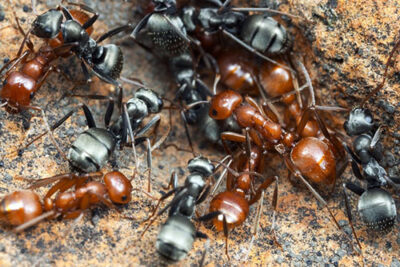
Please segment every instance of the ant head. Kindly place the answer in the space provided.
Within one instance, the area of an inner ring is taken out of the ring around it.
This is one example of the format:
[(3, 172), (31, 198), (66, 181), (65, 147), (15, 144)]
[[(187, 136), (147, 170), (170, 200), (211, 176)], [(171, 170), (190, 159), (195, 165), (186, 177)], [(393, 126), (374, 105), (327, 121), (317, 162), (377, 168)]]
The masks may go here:
[(156, 12), (160, 12), (164, 11), (174, 13), (176, 9), (176, 1), (174, 0), (153, 0), (153, 1), (156, 6), (154, 10)]
[(363, 133), (367, 133), (372, 130), (373, 126), (374, 128), (374, 123), (372, 114), (369, 109), (361, 108), (355, 108), (349, 113), (349, 117), (348, 120), (346, 120), (344, 124), (344, 128), (346, 132), (349, 136), (359, 135)]
[(191, 174), (192, 173), (197, 172), (207, 177), (214, 173), (215, 168), (213, 164), (211, 163), (209, 159), (199, 156), (189, 160), (188, 164), (188, 168)]
[(32, 25), (32, 33), (40, 38), (48, 38), (48, 39), (56, 37), (59, 32), (60, 32), (63, 16), (61, 12), (57, 10), (53, 9), (52, 9), (36, 17)]

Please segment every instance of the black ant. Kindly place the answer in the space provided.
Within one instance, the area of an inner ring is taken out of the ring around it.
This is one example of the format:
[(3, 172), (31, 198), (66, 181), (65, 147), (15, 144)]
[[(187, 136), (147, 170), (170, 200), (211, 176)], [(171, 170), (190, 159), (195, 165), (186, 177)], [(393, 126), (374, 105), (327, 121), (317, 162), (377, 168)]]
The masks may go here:
[(178, 186), (177, 176), (174, 172), (169, 183), (173, 185), (173, 190), (165, 194), (160, 200), (161, 201), (173, 194), (175, 195), (172, 201), (164, 208), (159, 212), (157, 217), (169, 209), (168, 219), (161, 227), (158, 234), (156, 244), (156, 248), (159, 254), (166, 258), (175, 262), (184, 258), (192, 247), (195, 238), (208, 238), (205, 234), (197, 231), (190, 219), (195, 215), (195, 210), (196, 206), (203, 202), (208, 194), (209, 187), (206, 184), (205, 179), (214, 173), (215, 166), (207, 159), (202, 157), (197, 157), (192, 159), (188, 163), (188, 168), (190, 173), (187, 177), (183, 186)]
[[(351, 159), (351, 166), (354, 174), (360, 181), (366, 181), (367, 185), (365, 189), (351, 182), (343, 183), (345, 198), (346, 210), (353, 233), (358, 244), (362, 248), (355, 232), (352, 220), (351, 210), (348, 199), (347, 189), (360, 196), (358, 203), (358, 211), (363, 221), (370, 229), (382, 233), (386, 233), (390, 231), (394, 225), (397, 214), (395, 203), (393, 197), (385, 190), (382, 187), (389, 184), (398, 190), (400, 186), (400, 178), (396, 177), (389, 177), (385, 169), (381, 166), (379, 162), (383, 157), (382, 145), (380, 143), (380, 138), (382, 130), (382, 126), (378, 127), (370, 110), (364, 107), (366, 102), (374, 95), (383, 88), (386, 80), (388, 69), (394, 54), (400, 45), (400, 41), (397, 41), (388, 58), (386, 64), (382, 82), (364, 98), (361, 103), (361, 107), (356, 107), (351, 110), (344, 124), (344, 129), (348, 136), (352, 137), (356, 137), (352, 143), (353, 149), (345, 145), (345, 147)], [(363, 168), (361, 173), (359, 165)]]
[[(128, 135), (131, 140), (131, 144), (134, 152), (136, 168), (138, 163), (135, 147), (135, 145), (147, 141), (147, 162), (149, 170), (149, 183), (148, 187), (150, 192), (151, 160), (151, 151), (158, 147), (165, 139), (169, 132), (159, 139), (157, 143), (151, 146), (148, 135), (151, 130), (157, 128), (160, 122), (161, 118), (159, 114), (155, 116), (145, 125), (140, 127), (144, 118), (148, 117), (148, 113), (159, 113), (162, 107), (163, 103), (162, 99), (152, 90), (144, 88), (140, 88), (135, 92), (135, 96), (125, 103), (121, 104), (123, 111), (121, 115), (110, 125), (111, 118), (114, 108), (114, 99), (105, 96), (97, 95), (72, 95), (78, 97), (84, 97), (101, 100), (108, 100), (108, 106), (104, 118), (105, 128), (101, 128), (97, 127), (90, 109), (84, 103), (81, 106), (84, 112), (89, 129), (79, 134), (75, 141), (72, 144), (67, 155), (62, 151), (53, 137), (52, 140), (60, 154), (74, 167), (81, 171), (88, 173), (99, 171), (108, 161), (116, 147), (128, 145)], [(50, 136), (52, 136), (52, 132), (70, 117), (75, 111), (71, 111), (53, 125), (50, 130)], [(31, 140), (25, 147), (44, 136), (48, 131)], [(122, 96), (120, 96), (118, 101), (122, 102)]]

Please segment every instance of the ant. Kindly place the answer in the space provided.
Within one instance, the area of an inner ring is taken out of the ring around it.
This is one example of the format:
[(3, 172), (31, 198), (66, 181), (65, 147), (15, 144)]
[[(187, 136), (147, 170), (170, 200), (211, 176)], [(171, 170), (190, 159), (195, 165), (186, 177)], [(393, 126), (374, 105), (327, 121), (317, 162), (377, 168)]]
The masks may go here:
[[(400, 178), (396, 177), (389, 177), (385, 169), (380, 165), (379, 161), (383, 158), (382, 149), (380, 138), (382, 130), (382, 126), (378, 126), (374, 120), (372, 113), (368, 108), (365, 108), (365, 103), (383, 87), (386, 81), (388, 69), (394, 54), (400, 45), (400, 41), (397, 41), (389, 55), (386, 64), (382, 82), (363, 99), (360, 107), (356, 107), (351, 110), (343, 126), (346, 133), (349, 137), (356, 137), (352, 142), (353, 149), (344, 145), (350, 157), (352, 170), (356, 178), (362, 181), (366, 181), (366, 187), (365, 189), (351, 182), (344, 183), (343, 186), (345, 198), (346, 210), (352, 230), (352, 232), (360, 248), (362, 248), (354, 229), (347, 189), (359, 196), (358, 205), (358, 210), (362, 220), (370, 230), (381, 232), (382, 234), (390, 232), (394, 225), (397, 214), (396, 208), (393, 197), (385, 190), (381, 188), (389, 183), (397, 190), (400, 186)], [(363, 168), (361, 172), (359, 165)]]
[(208, 238), (207, 235), (196, 230), (190, 219), (194, 216), (196, 206), (203, 202), (208, 194), (209, 188), (206, 184), (205, 179), (214, 173), (215, 166), (207, 159), (202, 157), (198, 157), (191, 159), (188, 163), (188, 168), (190, 173), (187, 177), (183, 186), (178, 186), (178, 179), (175, 172), (172, 175), (170, 184), (173, 186), (173, 190), (165, 194), (160, 200), (161, 201), (165, 199), (172, 194), (175, 194), (173, 200), (156, 215), (159, 216), (169, 208), (168, 220), (161, 226), (157, 237), (156, 248), (158, 253), (164, 257), (175, 262), (179, 261), (185, 257), (192, 247), (195, 238)]
[(185, 25), (186, 31), (190, 33), (194, 32), (205, 45), (209, 47), (215, 38), (215, 33), (220, 32), (225, 36), (258, 57), (269, 62), (291, 70), (293, 70), (268, 57), (269, 56), (276, 56), (285, 54), (290, 50), (292, 43), (291, 39), (285, 28), (268, 14), (255, 14), (249, 15), (243, 12), (253, 11), (256, 12), (272, 12), (294, 17), (299, 17), (266, 8), (242, 8), (230, 7), (231, 0), (228, 0), (223, 3), (218, 1), (203, 1), (212, 4), (212, 7), (203, 7), (197, 10), (194, 6), (189, 6), (182, 9), (182, 15)]
[[(156, 244), (156, 248), (159, 254), (165, 258), (174, 262), (182, 260), (188, 253), (192, 247), (195, 238), (208, 238), (207, 235), (196, 230), (191, 220), (196, 212), (196, 206), (205, 200), (209, 192), (210, 188), (205, 180), (215, 172), (215, 167), (210, 160), (201, 156), (197, 156), (188, 161), (187, 167), (190, 173), (187, 177), (183, 186), (178, 186), (178, 178), (175, 172), (172, 173), (167, 189), (173, 186), (172, 190), (164, 194), (159, 200), (152, 214), (146, 221), (154, 217), (147, 226), (141, 235), (143, 236), (157, 218), (169, 209), (168, 219), (161, 227), (158, 234)], [(173, 194), (174, 196), (173, 200), (155, 215), (161, 203)], [(203, 254), (203, 262), (205, 254)]]
[[(186, 33), (183, 22), (176, 12), (176, 5), (175, 1), (160, 1), (154, 0), (154, 9), (141, 20), (134, 29), (131, 35), (134, 41), (146, 50), (154, 54), (167, 61), (169, 67), (179, 88), (176, 94), (176, 98), (182, 101), (187, 105), (190, 105), (205, 100), (207, 95), (211, 95), (206, 85), (197, 76), (195, 69), (195, 60), (189, 48), (190, 38)], [(197, 105), (186, 111), (183, 119), (190, 124), (198, 123), (202, 105)]]
[[(247, 148), (245, 153), (240, 153), (229, 162), (226, 166), (222, 163), (229, 171), (226, 183), (226, 191), (219, 193), (212, 198), (209, 208), (209, 213), (201, 217), (200, 220), (208, 220), (212, 219), (213, 225), (219, 232), (223, 230), (226, 240), (226, 254), (229, 260), (228, 247), (228, 230), (240, 225), (245, 221), (249, 214), (249, 207), (260, 200), (256, 217), (254, 234), (252, 238), (248, 252), (250, 252), (254, 239), (257, 233), (259, 221), (263, 204), (264, 191), (275, 181), (275, 187), (273, 195), (272, 205), (274, 209), (272, 226), (272, 230), (274, 234), (274, 240), (277, 245), (281, 247), (275, 235), (275, 222), (277, 207), (278, 185), (278, 176), (273, 176), (269, 177), (262, 182), (257, 189), (254, 189), (254, 175), (264, 178), (261, 174), (265, 156), (262, 151), (258, 146), (251, 146), (250, 139), (247, 139)], [(219, 180), (212, 191), (213, 194), (219, 185)]]
[[(109, 207), (114, 207), (114, 204), (128, 204), (131, 200), (131, 195), (133, 188), (130, 181), (125, 175), (118, 171), (109, 172), (104, 175), (100, 172), (90, 173), (80, 175), (76, 175), (72, 173), (58, 175), (36, 181), (29, 189), (33, 189), (58, 181), (55, 185), (50, 188), (44, 198), (43, 206), (38, 195), (32, 191), (16, 191), (6, 196), (1, 200), (0, 207), (0, 217), (4, 219), (7, 223), (16, 227), (13, 232), (20, 232), (30, 227), (47, 218), (61, 216), (65, 219), (73, 219), (79, 217), (83, 211), (99, 203), (102, 203)], [(90, 179), (102, 178), (103, 177), (104, 183), (93, 181), (87, 181)], [(50, 198), (58, 191), (59, 191), (55, 199)], [(74, 187), (73, 191), (66, 191)]]
[[(4, 75), (6, 76), (0, 96), (3, 101), (2, 106), (6, 106), (8, 111), (16, 113), (24, 109), (30, 108), (40, 110), (39, 107), (30, 106), (30, 102), (36, 92), (43, 84), (52, 71), (63, 73), (57, 68), (49, 64), (59, 57), (66, 57), (75, 53), (81, 61), (83, 72), (89, 81), (89, 74), (86, 64), (90, 66), (93, 71), (101, 80), (114, 85), (120, 87), (119, 83), (116, 80), (120, 75), (123, 65), (123, 57), (121, 49), (117, 46), (113, 44), (99, 45), (99, 43), (112, 36), (130, 28), (129, 25), (122, 26), (107, 32), (94, 41), (90, 36), (93, 30), (92, 26), (99, 16), (90, 8), (81, 4), (68, 3), (71, 5), (79, 6), (83, 10), (94, 14), (91, 18), (81, 10), (69, 10), (61, 5), (56, 9), (51, 9), (43, 14), (38, 16), (32, 24), (32, 26), (26, 34), (22, 29), (17, 18), (16, 19), (18, 27), (24, 38), (16, 57), (3, 66), (0, 73), (11, 64), (10, 68)], [(42, 46), (36, 54), (33, 45), (28, 37), (31, 34), (46, 40), (46, 45)], [(23, 64), (20, 71), (12, 71), (19, 63)], [(29, 49), (22, 54), (22, 52), (26, 43)], [(35, 54), (33, 58), (28, 61), (28, 57), (32, 54)], [(131, 81), (136, 85), (141, 83)], [(67, 19), (63, 22), (63, 16)], [(66, 79), (68, 78), (63, 74)]]
[[(149, 113), (159, 113), (163, 105), (163, 101), (154, 91), (144, 88), (140, 88), (135, 92), (134, 97), (129, 100), (125, 103), (121, 104), (123, 111), (121, 115), (110, 125), (111, 118), (114, 108), (114, 99), (109, 97), (98, 95), (71, 95), (78, 97), (84, 97), (101, 100), (108, 100), (108, 106), (104, 118), (105, 128), (101, 128), (97, 127), (90, 109), (85, 104), (81, 104), (89, 129), (79, 134), (75, 141), (72, 144), (67, 155), (65, 155), (53, 138), (53, 142), (60, 154), (74, 167), (81, 171), (88, 173), (99, 171), (108, 161), (116, 146), (128, 145), (128, 133), (131, 140), (131, 144), (134, 152), (136, 168), (138, 163), (135, 147), (135, 145), (147, 141), (147, 162), (149, 169), (149, 192), (150, 190), (151, 162), (151, 151), (155, 149), (167, 136), (168, 132), (151, 148), (149, 137), (147, 136), (150, 130), (156, 128), (159, 124), (161, 119), (161, 115), (156, 115), (147, 123), (141, 127), (141, 122), (147, 117)], [(75, 112), (71, 111), (62, 118), (51, 127), (50, 134), (64, 122)], [(25, 147), (28, 146), (46, 134), (46, 132), (32, 139)], [(119, 98), (119, 102), (122, 102), (122, 90)]]
[[(304, 74), (310, 95), (310, 103), (300, 111), (301, 116), (294, 131), (284, 128), (273, 116), (269, 116), (270, 112), (259, 106), (255, 100), (250, 97), (246, 97), (244, 102), (241, 95), (233, 91), (224, 91), (214, 96), (211, 102), (210, 115), (214, 119), (219, 120), (227, 118), (233, 114), (235, 119), (241, 128), (246, 130), (246, 135), (229, 132), (223, 132), (220, 138), (224, 141), (230, 141), (242, 143), (249, 142), (254, 143), (261, 151), (261, 153), (276, 152), (282, 157), (289, 172), (300, 180), (323, 206), (326, 207), (330, 215), (338, 228), (341, 229), (337, 221), (327, 203), (307, 180), (319, 185), (334, 185), (336, 177), (341, 175), (345, 167), (344, 156), (345, 150), (337, 139), (334, 134), (330, 133), (320, 117), (318, 111), (333, 111), (342, 110), (342, 108), (321, 106), (316, 104), (314, 90), (310, 78), (306, 69), (303, 64), (299, 62), (301, 69)], [(314, 135), (302, 137), (302, 134), (305, 127), (312, 120), (316, 120), (317, 124), (309, 124)], [(226, 217), (233, 217), (229, 212), (222, 209), (221, 212)], [(233, 188), (231, 182), (229, 182), (231, 188)], [(216, 207), (218, 202), (216, 199), (215, 205)]]

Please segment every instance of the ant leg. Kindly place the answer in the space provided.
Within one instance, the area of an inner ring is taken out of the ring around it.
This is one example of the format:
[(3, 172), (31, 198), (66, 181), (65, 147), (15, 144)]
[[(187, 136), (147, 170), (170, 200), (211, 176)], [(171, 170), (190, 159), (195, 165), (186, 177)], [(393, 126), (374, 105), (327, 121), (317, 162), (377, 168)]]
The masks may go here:
[(150, 130), (154, 129), (160, 122), (161, 118), (162, 117), (158, 114), (155, 116), (145, 125), (138, 131), (136, 132), (135, 136), (140, 137), (146, 137)]
[(104, 119), (105, 127), (108, 128), (110, 123), (111, 119), (114, 109), (114, 100), (111, 98), (109, 98), (109, 102), (107, 106), (107, 108)]
[[(343, 190), (345, 199), (345, 203), (347, 216), (348, 217), (350, 226), (351, 226), (352, 232), (356, 240), (360, 250), (362, 256), (362, 247), (360, 242), (358, 238), (354, 228), (352, 214), (351, 215), (351, 210), (349, 202), (349, 197), (347, 193), (346, 188), (353, 188), (357, 193), (357, 194), (364, 190), (361, 188), (357, 188), (354, 184), (348, 183), (350, 184), (345, 183), (341, 186), (343, 186)], [(350, 189), (350, 190), (354, 192), (352, 189)]]
[(387, 76), (388, 68), (392, 60), (394, 54), (397, 49), (399, 48), (400, 44), (400, 40), (398, 40), (390, 53), (390, 54), (386, 63), (385, 69), (382, 82), (373, 90), (367, 95), (361, 103), (361, 107), (363, 107), (365, 104), (367, 100), (368, 100), (381, 89), (382, 89), (386, 81)]
[(273, 195), (272, 205), (274, 209), (273, 214), (273, 218), (272, 223), (271, 230), (273, 233), (274, 240), (277, 245), (282, 249), (282, 247), (278, 241), (277, 239), (276, 232), (276, 221), (277, 209), (278, 191), (278, 178), (275, 182), (275, 187)]
[(151, 190), (151, 184), (152, 164), (151, 147), (151, 143), (149, 138), (146, 138), (147, 150), (147, 170), (145, 171), (148, 171), (148, 191), (150, 194)]
[(87, 68), (85, 63), (82, 59), (81, 64), (82, 71), (86, 80), (86, 83), (91, 83), (92, 81), (88, 68)]
[(207, 240), (204, 245), (204, 253), (203, 251), (201, 259), (199, 263), (199, 267), (203, 267), (204, 265), (205, 260), (209, 247), (209, 241), (208, 236), (203, 233), (199, 232), (196, 232), (196, 237), (199, 238), (206, 238)]
[(225, 239), (225, 246), (226, 250), (225, 250), (227, 258), (228, 258), (228, 261), (230, 261), (229, 250), (228, 244), (229, 238), (229, 232), (226, 219), (225, 215), (223, 215), (223, 228)]
[(37, 15), (36, 4), (37, 6), (37, 1), (35, 0), (31, 0), (31, 4), (32, 10), (34, 15)]
[(175, 171), (174, 170), (171, 174), (170, 180), (168, 186), (164, 189), (167, 189), (168, 190), (172, 185), (173, 189), (168, 192), (159, 199), (152, 213), (145, 221), (147, 221), (154, 216), (160, 205), (164, 200), (173, 194), (177, 192), (175, 191), (178, 190), (178, 176), (177, 176)]
[[(66, 178), (71, 179), (75, 177), (75, 175), (71, 173), (67, 173), (69, 174), (62, 174), (46, 178), (43, 178), (35, 181), (32, 185), (27, 188), (30, 189), (34, 189), (47, 185), (56, 181), (62, 180)], [(31, 179), (30, 181), (32, 181)]]
[(184, 123), (184, 127), (186, 136), (189, 144), (189, 146), (194, 157), (195, 156), (196, 156), (193, 145), (190, 135), (189, 129), (188, 128), (188, 124), (186, 118), (186, 117), (183, 110), (179, 113), (181, 113), (181, 117)]
[(82, 107), (84, 112), (88, 127), (91, 128), (96, 128), (96, 124), (92, 114), (88, 106), (84, 104), (82, 104)]
[[(138, 170), (139, 162), (137, 155), (135, 144), (135, 139), (132, 128), (131, 122), (129, 118), (129, 115), (127, 110), (126, 103), (124, 103), (122, 107), (123, 112), (122, 116), (123, 122), (123, 126), (122, 128), (123, 134), (122, 138), (124, 138), (125, 135), (125, 139), (120, 139), (123, 141), (121, 142), (126, 142), (123, 140), (126, 140), (126, 133), (128, 130), (131, 141), (132, 148), (134, 156), (135, 164), (135, 168), (134, 175), (131, 177), (135, 177), (134, 176)], [(121, 99), (122, 97), (122, 87), (120, 91)]]
[(206, 95), (210, 96), (211, 97), (215, 96), (214, 95), (213, 92), (211, 92), (207, 85), (200, 79), (196, 79), (196, 82), (198, 85), (197, 89), (202, 92)]
[(308, 88), (308, 85), (306, 84), (304, 84), (296, 90), (291, 91), (281, 95), (282, 96), (272, 97), (274, 98), (269, 98), (267, 102), (270, 103), (275, 103), (281, 101), (286, 97), (294, 94), (298, 94), (307, 88)]
[(229, 148), (226, 142), (226, 141), (230, 141), (235, 142), (242, 143), (246, 142), (246, 136), (242, 134), (240, 134), (233, 132), (225, 131), (227, 132), (222, 132), (220, 136), (225, 150), (228, 153), (232, 156), (232, 152)]
[(161, 215), (163, 213), (170, 207), (172, 207), (178, 203), (187, 191), (187, 189), (180, 187), (177, 188), (172, 190), (160, 198), (155, 210), (150, 217), (144, 220), (145, 223), (147, 221), (154, 216), (155, 212), (161, 203), (163, 201), (170, 196), (175, 193), (177, 193), (172, 201), (157, 214), (154, 219), (150, 220), (149, 224), (147, 225), (145, 229), (140, 236), (142, 238), (145, 233), (155, 221), (157, 217)]
[(204, 202), (210, 191), (210, 186), (208, 185), (203, 191), (201, 195), (196, 200), (195, 204), (197, 205), (202, 203), (203, 202)]
[(11, 64), (11, 66), (8, 70), (4, 75), (0, 75), (0, 77), (6, 76), (12, 71), (15, 66), (21, 62), (25, 62), (27, 58), (31, 53), (31, 51), (27, 50), (23, 53), (23, 54), (18, 57), (15, 58), (11, 60), (5, 64), (3, 66), (0, 70), (0, 74)]
[[(215, 196), (214, 195), (217, 189), (220, 185), (223, 179), (223, 178), (226, 174), (228, 170), (225, 167), (224, 169), (221, 173), (217, 180), (217, 181), (214, 186), (211, 192), (211, 196)], [(232, 157), (227, 164), (228, 168), (232, 163), (233, 161)]]
[(269, 101), (265, 91), (265, 89), (261, 83), (258, 77), (252, 74), (251, 75), (257, 86), (259, 92), (263, 100), (262, 109), (261, 109), (256, 101), (252, 98), (248, 96), (246, 98), (247, 101), (262, 114), (266, 116), (268, 113), (267, 117), (271, 118), (274, 122), (278, 122), (281, 125), (283, 125), (283, 120), (275, 106)]
[[(151, 15), (152, 17), (153, 13), (149, 13), (140, 21), (139, 22), (135, 27), (133, 31), (130, 36), (136, 41), (134, 42), (140, 43), (136, 40), (137, 38), (137, 34), (138, 34), (140, 30), (142, 30), (147, 23)], [(150, 49), (146, 47), (145, 50)]]
[(265, 60), (271, 63), (279, 66), (290, 71), (294, 71), (294, 70), (287, 66), (283, 65), (272, 59), (268, 57), (267, 57), (252, 47), (247, 44), (231, 33), (225, 30), (226, 29), (221, 29), (222, 33), (224, 34), (243, 47), (249, 51), (253, 53), (264, 60)]
[[(159, 148), (165, 141), (168, 137), (171, 130), (171, 128), (170, 124), (166, 124), (168, 125), (167, 127), (167, 131), (152, 145), (151, 150), (151, 151), (155, 151), (154, 150)], [(189, 152), (191, 152), (190, 150)]]
[(171, 176), (168, 184), (165, 188), (164, 186), (162, 187), (166, 190), (169, 190), (172, 186), (172, 189), (176, 189), (178, 186), (178, 177), (175, 171), (174, 170), (171, 174)]
[(219, 211), (214, 211), (197, 218), (195, 218), (195, 220), (200, 221), (208, 221), (213, 219), (219, 216), (223, 216), (223, 228), (225, 239), (225, 251), (229, 262), (230, 260), (229, 253), (228, 240), (229, 236), (229, 232), (227, 223), (225, 215), (223, 214)]
[(332, 212), (327, 203), (321, 196), (311, 185), (303, 176), (300, 171), (299, 171), (291, 160), (288, 156), (289, 155), (285, 155), (277, 150), (283, 157), (285, 162), (285, 164), (289, 170), (295, 177), (299, 178), (302, 182), (314, 196), (322, 205), (324, 208), (325, 206), (327, 210), (338, 229), (343, 230), (340, 226)]
[(120, 80), (124, 82), (128, 83), (135, 86), (142, 87), (146, 87), (143, 82), (139, 79), (135, 78), (127, 78), (120, 76), (122, 77), (119, 77)]
[(250, 8), (242, 7), (233, 7), (229, 10), (240, 12), (266, 12), (275, 13), (281, 15), (287, 16), (289, 17), (301, 19), (305, 19), (303, 17), (280, 11), (268, 8), (260, 7), (248, 7)]
[(12, 232), (19, 233), (32, 226), (44, 220), (57, 214), (56, 211), (52, 210), (44, 213), (37, 217), (36, 217), (29, 221), (25, 223), (20, 225), (12, 230), (14, 231)]
[(93, 25), (98, 18), (99, 17), (99, 13), (98, 13), (94, 10), (88, 6), (84, 4), (69, 2), (66, 3), (69, 5), (77, 6), (83, 10), (93, 14), (93, 16), (88, 20), (82, 26), (83, 29), (87, 29)]
[(70, 188), (72, 188), (75, 184), (77, 181), (77, 177), (73, 176), (71, 176), (69, 177), (63, 178), (53, 186), (51, 187), (47, 193), (46, 192), (45, 199), (48, 198), (49, 198), (57, 192), (57, 191), (64, 192)]
[(47, 118), (43, 109), (39, 107), (35, 106), (25, 106), (24, 108), (36, 110), (41, 112), (42, 114), (42, 118), (46, 127), (46, 131), (50, 138), (53, 144), (62, 157), (67, 161), (68, 161), (68, 159), (66, 155), (61, 149), (54, 137), (53, 132), (47, 120)]
[(346, 182), (348, 183), (344, 183), (344, 186), (351, 191), (359, 196), (361, 196), (365, 191), (366, 190), (357, 185), (351, 182)]
[(274, 181), (276, 182), (278, 181), (278, 177), (276, 176), (273, 176), (269, 177), (260, 185), (256, 191), (255, 195), (249, 200), (249, 206), (250, 206), (259, 200), (263, 191), (269, 187)]
[(99, 43), (121, 32), (128, 30), (132, 30), (132, 26), (129, 24), (125, 25), (124, 25), (111, 30), (110, 30), (101, 36), (95, 41), (98, 43)]
[[(70, 111), (61, 119), (50, 127), (51, 131), (53, 131), (57, 128), (69, 118), (74, 112), (75, 111)], [(21, 148), (17, 150), (21, 151), (19, 152), (22, 153), (23, 151), (23, 150), (30, 146), (30, 145), (44, 136), (48, 132), (43, 132), (43, 133), (34, 138)]]
[(26, 34), (20, 25), (18, 17), (16, 15), (15, 11), (13, 11), (13, 14), (15, 18), (17, 25), (18, 29), (20, 32), (24, 37), (24, 39), (18, 51), (17, 56), (21, 55), (23, 48), (24, 44), (26, 43), (30, 51), (33, 53), (35, 52), (33, 44), (29, 38), (29, 33), (30, 35), (31, 30), (29, 30), (28, 35)]
[(373, 150), (375, 149), (375, 147), (379, 141), (381, 136), (382, 128), (382, 126), (380, 125), (374, 134), (370, 144), (370, 149)]

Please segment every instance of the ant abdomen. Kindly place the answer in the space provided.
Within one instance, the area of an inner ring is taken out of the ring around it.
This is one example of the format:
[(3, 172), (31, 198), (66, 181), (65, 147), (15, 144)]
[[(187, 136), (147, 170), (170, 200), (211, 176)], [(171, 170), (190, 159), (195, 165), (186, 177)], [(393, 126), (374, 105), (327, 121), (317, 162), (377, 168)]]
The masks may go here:
[(16, 191), (6, 196), (1, 200), (0, 205), (0, 219), (6, 220), (7, 224), (17, 226), (23, 224), (41, 215), (43, 211), (39, 196), (35, 193), (31, 191)]
[(376, 231), (385, 233), (390, 231), (392, 229), (396, 219), (397, 213), (395, 204), (394, 200), (390, 194), (384, 190), (380, 188), (371, 188), (373, 189), (366, 190), (361, 196), (358, 203), (358, 208), (361, 217), (367, 227)]
[(225, 216), (228, 228), (232, 228), (239, 225), (244, 222), (247, 217), (249, 212), (249, 208), (248, 201), (241, 195), (235, 192), (227, 191), (220, 193), (214, 197), (210, 204), (210, 212), (219, 211), (221, 214), (213, 219), (213, 224), (218, 231), (223, 231), (223, 217)]
[(335, 182), (336, 174), (336, 162), (334, 154), (331, 149), (326, 143), (319, 139), (314, 137), (307, 137), (301, 139), (294, 147), (291, 153), (291, 158), (293, 162), (298, 169), (302, 173), (306, 176), (312, 181), (319, 184), (322, 183), (326, 184), (331, 185)]

